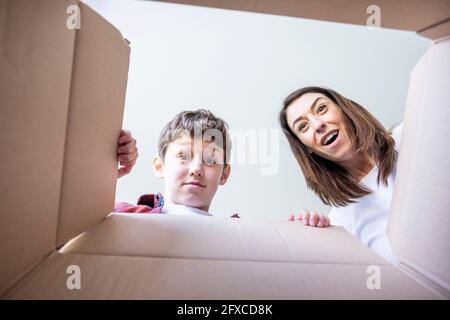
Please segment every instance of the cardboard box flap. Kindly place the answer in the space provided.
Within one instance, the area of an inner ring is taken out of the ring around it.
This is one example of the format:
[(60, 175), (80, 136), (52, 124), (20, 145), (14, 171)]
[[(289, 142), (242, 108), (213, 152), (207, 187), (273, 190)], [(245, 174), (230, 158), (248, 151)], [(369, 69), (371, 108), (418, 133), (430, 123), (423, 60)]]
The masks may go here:
[[(390, 265), (381, 265), (378, 270), (381, 277), (379, 289), (374, 288), (372, 282), (368, 281), (367, 265), (336, 264), (215, 260), (217, 259), (183, 259), (72, 254), (57, 254), (47, 261), (45, 265), (7, 295), (7, 299), (234, 299), (403, 299), (437, 299), (434, 295)], [(79, 290), (67, 286), (69, 276), (66, 272), (71, 265), (79, 276)]]
[[(375, 2), (368, 0), (260, 0), (247, 1), (235, 0), (160, 0), (158, 1), (219, 8), (289, 16), (327, 21), (362, 25), (366, 25), (369, 17), (374, 14), (373, 9), (367, 9), (372, 5), (377, 5), (380, 9), (381, 27), (415, 31), (423, 30), (431, 26), (444, 21), (450, 17), (450, 0), (431, 0), (427, 1), (419, 0), (380, 0)], [(425, 33), (422, 35), (434, 39), (435, 35), (431, 33)]]
[(0, 253), (2, 261), (0, 265), (0, 293), (27, 270), (40, 261), (55, 248), (60, 189), (61, 183), (67, 114), (70, 88), (75, 32), (66, 28), (65, 24), (67, 1), (17, 1), (0, 0), (0, 87), (1, 105), (0, 128), (0, 144), (3, 150), (2, 164), (0, 168), (0, 193), (2, 208), (0, 218)]
[(362, 264), (384, 265), (388, 263), (339, 226), (322, 229), (307, 227), (300, 223), (265, 219), (241, 219), (210, 217), (184, 216), (157, 214), (111, 214), (107, 219), (60, 249), (64, 253), (75, 253), (108, 255), (208, 259), (255, 261), (273, 261), (319, 263)]
[(448, 87), (450, 80), (450, 39), (432, 46), (415, 67), (411, 77), (404, 122), (398, 166), (388, 230), (393, 250), (401, 262), (426, 279), (442, 288), (441, 293), (450, 298), (450, 235), (448, 229), (450, 225), (450, 168), (448, 164), (450, 153), (448, 138), (450, 134), (450, 91)]
[(71, 91), (66, 139), (57, 241), (58, 246), (86, 230), (106, 217), (113, 210), (117, 175), (117, 163), (116, 159), (117, 143), (122, 123), (128, 71), (130, 47), (118, 30), (83, 3), (79, 3), (81, 11), (81, 28), (77, 30), (71, 86)]
[[(129, 46), (117, 30), (85, 5), (76, 1), (56, 1), (0, 0), (0, 91), (1, 95), (0, 140), (3, 150), (7, 150), (1, 169), (0, 191), (2, 207), (0, 226), (0, 253), (4, 262), (0, 267), (0, 294), (21, 277), (59, 245), (82, 232), (105, 217), (113, 207), (117, 174), (116, 149), (121, 126), (129, 59)], [(69, 29), (67, 8), (77, 5), (80, 10), (81, 29)]]

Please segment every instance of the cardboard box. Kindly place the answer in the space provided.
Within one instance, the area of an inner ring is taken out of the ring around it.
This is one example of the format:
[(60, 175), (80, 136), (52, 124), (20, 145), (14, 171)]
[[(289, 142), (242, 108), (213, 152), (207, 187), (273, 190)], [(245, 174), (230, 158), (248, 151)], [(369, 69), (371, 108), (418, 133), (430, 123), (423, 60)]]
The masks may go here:
[[(38, 1), (18, 0), (0, 0), (0, 91), (1, 95), (0, 142), (9, 155), (2, 162), (0, 190), (2, 206), (1, 213), (0, 251), (2, 259), (0, 270), (0, 294), (43, 261), (65, 242), (103, 220), (113, 207), (117, 175), (116, 146), (122, 123), (130, 48), (117, 29), (81, 2), (53, 0)], [(80, 8), (80, 29), (70, 29), (73, 15)]]
[[(157, 1), (218, 8), (279, 15), (360, 25), (366, 25), (370, 16), (379, 13), (381, 27), (386, 28), (416, 31), (420, 35), (432, 39), (442, 38), (450, 34), (450, 0), (379, 0), (375, 2), (370, 0), (254, 0), (250, 1), (234, 0), (159, 0)], [(373, 5), (379, 6), (374, 10)]]
[[(111, 214), (107, 219), (79, 237), (69, 242), (60, 252), (56, 252), (9, 293), (7, 297), (18, 299), (46, 298), (133, 299), (151, 298), (157, 299), (262, 299), (361, 298), (435, 298), (434, 294), (409, 278), (375, 254), (341, 228), (316, 229), (282, 221), (154, 215)], [(66, 270), (69, 265), (79, 266), (81, 271), (81, 290), (68, 290), (66, 284), (68, 276)], [(379, 267), (381, 275), (381, 290), (371, 290), (367, 288), (368, 268), (371, 264)]]
[[(130, 50), (128, 44), (116, 29), (85, 5), (76, 1), (52, 1), (0, 0), (0, 85), (2, 116), (0, 120), (0, 144), (13, 155), (4, 159), (1, 171), (0, 193), (3, 206), (0, 218), (0, 296), (4, 299), (309, 299), (319, 298), (340, 299), (434, 299), (450, 297), (450, 243), (447, 229), (449, 225), (450, 169), (445, 164), (450, 155), (446, 140), (450, 115), (450, 92), (446, 87), (450, 79), (450, 39), (435, 43), (414, 69), (411, 79), (389, 229), (392, 246), (401, 263), (398, 268), (389, 264), (340, 227), (314, 229), (295, 223), (266, 219), (262, 220), (130, 214), (109, 214), (113, 206), (117, 171), (115, 152), (122, 119)], [(81, 29), (69, 30), (66, 26), (68, 5), (78, 5), (81, 13)], [(319, 2), (305, 1), (297, 5), (307, 4), (312, 11)], [(372, 282), (374, 273), (380, 276), (380, 289)], [(72, 276), (77, 273), (80, 281), (73, 287)]]

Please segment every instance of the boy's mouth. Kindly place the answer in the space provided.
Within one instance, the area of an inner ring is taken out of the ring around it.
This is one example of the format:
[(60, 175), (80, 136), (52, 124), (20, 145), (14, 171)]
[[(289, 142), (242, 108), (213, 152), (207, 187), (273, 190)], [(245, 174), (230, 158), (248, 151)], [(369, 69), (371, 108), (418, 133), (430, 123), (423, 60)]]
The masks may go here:
[(196, 187), (200, 187), (204, 188), (207, 187), (203, 184), (197, 181), (190, 181), (188, 182), (183, 184), (183, 185), (187, 185)]

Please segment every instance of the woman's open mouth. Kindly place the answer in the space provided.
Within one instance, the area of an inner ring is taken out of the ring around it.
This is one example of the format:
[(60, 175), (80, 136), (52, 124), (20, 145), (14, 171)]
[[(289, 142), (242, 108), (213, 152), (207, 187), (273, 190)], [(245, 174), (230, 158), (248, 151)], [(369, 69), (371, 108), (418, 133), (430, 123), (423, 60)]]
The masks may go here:
[(330, 131), (321, 138), (321, 145), (324, 146), (328, 146), (335, 142), (338, 137), (339, 133), (339, 130), (337, 129)]

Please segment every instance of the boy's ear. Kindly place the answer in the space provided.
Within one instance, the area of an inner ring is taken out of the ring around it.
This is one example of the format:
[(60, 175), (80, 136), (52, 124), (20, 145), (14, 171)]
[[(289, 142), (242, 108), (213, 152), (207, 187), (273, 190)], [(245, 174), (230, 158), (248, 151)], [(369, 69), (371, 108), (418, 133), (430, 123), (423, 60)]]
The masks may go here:
[(154, 157), (153, 162), (153, 167), (154, 173), (157, 178), (164, 178), (164, 163), (162, 158), (158, 155)]
[(220, 185), (224, 185), (226, 183), (229, 176), (230, 175), (231, 167), (229, 164), (226, 164), (223, 169), (219, 184)]

